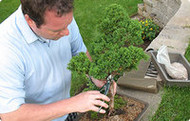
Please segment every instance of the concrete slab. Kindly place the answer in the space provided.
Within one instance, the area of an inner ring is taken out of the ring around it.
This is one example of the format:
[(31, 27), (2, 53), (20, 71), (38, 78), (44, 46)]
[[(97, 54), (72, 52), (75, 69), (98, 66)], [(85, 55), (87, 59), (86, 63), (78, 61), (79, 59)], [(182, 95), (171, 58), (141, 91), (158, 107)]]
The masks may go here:
[(140, 63), (138, 67), (138, 70), (134, 70), (130, 72), (125, 72), (124, 76), (122, 76), (122, 77), (118, 79), (118, 85), (124, 87), (128, 88), (133, 89), (139, 90), (152, 93), (157, 93), (158, 91), (157, 84), (157, 80), (153, 78), (145, 78), (145, 75), (150, 64), (150, 59), (147, 61), (142, 60)]
[(141, 60), (140, 62), (137, 70), (133, 70), (129, 72), (125, 72), (124, 77), (123, 78), (127, 77), (134, 78), (144, 78), (146, 72), (150, 64), (151, 59), (150, 61), (150, 59), (146, 61), (145, 60)]
[(156, 93), (158, 92), (157, 81), (156, 79), (146, 78), (127, 78), (127, 81), (125, 78), (121, 78), (118, 83), (118, 85), (129, 89), (133, 89), (143, 91), (152, 93)]

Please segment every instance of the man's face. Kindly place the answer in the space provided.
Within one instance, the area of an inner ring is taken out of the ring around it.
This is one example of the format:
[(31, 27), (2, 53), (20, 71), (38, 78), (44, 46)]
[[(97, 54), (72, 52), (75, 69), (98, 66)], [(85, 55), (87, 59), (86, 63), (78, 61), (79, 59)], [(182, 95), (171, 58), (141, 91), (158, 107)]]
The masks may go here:
[(44, 18), (45, 20), (44, 24), (41, 25), (40, 28), (37, 28), (35, 23), (32, 27), (30, 26), (32, 29), (37, 35), (47, 39), (56, 40), (57, 40), (62, 37), (65, 36), (69, 35), (68, 25), (72, 22), (73, 16), (73, 12), (68, 13), (61, 16), (62, 17), (57, 16), (56, 12), (54, 11), (46, 11), (45, 14)]

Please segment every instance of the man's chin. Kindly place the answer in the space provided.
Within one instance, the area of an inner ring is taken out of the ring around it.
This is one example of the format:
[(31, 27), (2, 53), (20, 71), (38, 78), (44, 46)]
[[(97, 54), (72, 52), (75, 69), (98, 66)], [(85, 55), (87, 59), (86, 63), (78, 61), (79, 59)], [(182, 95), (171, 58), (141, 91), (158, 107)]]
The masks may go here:
[(62, 37), (58, 37), (56, 38), (51, 38), (51, 40), (55, 40), (55, 41), (60, 39)]

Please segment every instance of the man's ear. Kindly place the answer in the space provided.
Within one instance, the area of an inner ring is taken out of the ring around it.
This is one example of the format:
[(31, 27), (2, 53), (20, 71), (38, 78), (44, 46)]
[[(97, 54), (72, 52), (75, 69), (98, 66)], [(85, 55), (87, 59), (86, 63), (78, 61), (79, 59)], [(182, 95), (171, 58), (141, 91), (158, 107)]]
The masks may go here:
[(35, 23), (28, 15), (29, 14), (25, 14), (24, 16), (26, 21), (27, 21), (28, 25), (32, 28), (37, 25)]

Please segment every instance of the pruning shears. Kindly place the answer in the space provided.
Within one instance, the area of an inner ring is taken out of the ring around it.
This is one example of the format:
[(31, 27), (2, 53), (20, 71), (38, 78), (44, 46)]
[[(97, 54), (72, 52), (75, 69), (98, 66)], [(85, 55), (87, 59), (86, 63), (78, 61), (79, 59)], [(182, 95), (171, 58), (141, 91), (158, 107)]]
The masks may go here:
[[(107, 77), (107, 82), (101, 87), (100, 92), (103, 93), (104, 95), (107, 95), (109, 91), (110, 86), (113, 80), (113, 76), (112, 75), (110, 75)], [(102, 109), (102, 106), (99, 108), (98, 113), (100, 112), (100, 110)], [(89, 79), (92, 81), (91, 77), (89, 76)], [(104, 92), (104, 93), (103, 92)]]

